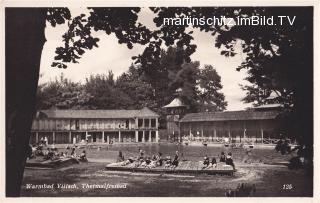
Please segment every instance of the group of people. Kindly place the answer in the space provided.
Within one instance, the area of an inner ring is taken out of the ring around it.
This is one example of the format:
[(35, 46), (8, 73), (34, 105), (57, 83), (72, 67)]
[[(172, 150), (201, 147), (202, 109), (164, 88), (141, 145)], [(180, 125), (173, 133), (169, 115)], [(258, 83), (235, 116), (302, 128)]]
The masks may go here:
[(45, 135), (45, 137), (41, 137), (39, 144), (40, 145), (42, 145), (47, 146), (48, 144), (48, 139)]
[(281, 153), (282, 155), (287, 154), (289, 154), (291, 151), (291, 147), (289, 143), (289, 140), (288, 139), (282, 140), (284, 139), (280, 139), (277, 143), (275, 149), (276, 151)]
[[(232, 158), (232, 154), (230, 151), (226, 156), (224, 152), (220, 152), (222, 153), (219, 156), (219, 162), (222, 162), (233, 167), (234, 171), (235, 169), (235, 165)], [(217, 161), (215, 157), (212, 158), (210, 162), (210, 159), (206, 154), (203, 161), (203, 168), (201, 169), (208, 169), (213, 167), (216, 168), (217, 166)]]
[(121, 151), (119, 151), (118, 163), (119, 161), (123, 162), (120, 164), (123, 166), (134, 163), (134, 167), (138, 167), (153, 168), (164, 165), (165, 168), (172, 168), (172, 169), (178, 166), (179, 162), (179, 153), (177, 150), (172, 160), (170, 156), (163, 158), (162, 157), (162, 153), (160, 152), (156, 155), (151, 156), (153, 157), (147, 156), (146, 157), (143, 150), (139, 148), (139, 153), (136, 159), (132, 158), (134, 157), (129, 157), (126, 161)]
[[(160, 151), (157, 155), (149, 156), (145, 156), (145, 155), (143, 150), (139, 148), (139, 153), (137, 157), (137, 158), (130, 157), (126, 160), (125, 161), (124, 156), (120, 150), (117, 162), (121, 162), (121, 166), (125, 166), (129, 164), (133, 164), (133, 167), (137, 167), (154, 168), (160, 166), (164, 166), (164, 168), (174, 169), (175, 168), (179, 165), (179, 153), (177, 150), (173, 158), (172, 159), (169, 155), (163, 158), (162, 159), (162, 154)], [(235, 166), (234, 162), (232, 158), (232, 153), (230, 152), (226, 155), (223, 151), (219, 156), (219, 162), (232, 166), (235, 171)], [(214, 156), (210, 159), (206, 154), (203, 161), (203, 165), (202, 169), (216, 168), (217, 166), (217, 160)]]
[(85, 150), (82, 151), (79, 156), (76, 153), (76, 148), (75, 146), (71, 147), (67, 146), (65, 151), (60, 151), (53, 145), (50, 147), (46, 147), (46, 148), (41, 144), (37, 146), (29, 146), (28, 157), (29, 159), (34, 158), (38, 156), (43, 156), (43, 159), (48, 160), (55, 160), (63, 158), (75, 158), (79, 160), (80, 161), (87, 161), (86, 152)]
[[(70, 155), (69, 157), (75, 158), (79, 160), (80, 161), (86, 162), (88, 161), (87, 158), (86, 150), (82, 150), (82, 151), (79, 156), (78, 154), (77, 156), (76, 152), (76, 148), (75, 146), (71, 147), (67, 146), (66, 149), (69, 150), (71, 149)], [(65, 152), (66, 157), (68, 157), (68, 151)]]

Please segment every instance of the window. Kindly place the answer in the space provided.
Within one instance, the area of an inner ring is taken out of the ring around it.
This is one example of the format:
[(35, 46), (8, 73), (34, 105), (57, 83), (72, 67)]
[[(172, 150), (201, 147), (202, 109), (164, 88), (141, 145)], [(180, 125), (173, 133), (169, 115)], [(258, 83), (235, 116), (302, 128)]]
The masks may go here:
[(126, 120), (125, 128), (128, 129), (129, 127), (129, 119)]
[(151, 119), (151, 127), (154, 127), (152, 128), (156, 127), (156, 119)]
[(138, 126), (140, 129), (143, 125), (143, 119), (138, 119)]
[(76, 120), (75, 122), (76, 130), (79, 130), (79, 120)]
[(149, 119), (145, 119), (144, 122), (145, 120), (145, 127), (149, 127), (149, 122), (150, 124)]

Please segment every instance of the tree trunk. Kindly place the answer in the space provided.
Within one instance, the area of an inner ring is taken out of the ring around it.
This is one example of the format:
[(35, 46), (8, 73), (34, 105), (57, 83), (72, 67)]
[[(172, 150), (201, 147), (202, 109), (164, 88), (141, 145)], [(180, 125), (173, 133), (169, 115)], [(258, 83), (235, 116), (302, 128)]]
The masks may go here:
[(5, 24), (6, 34), (5, 38), (6, 94), (6, 197), (16, 197), (20, 195), (20, 189), (23, 175), (30, 135), (32, 120), (35, 110), (37, 85), (38, 85), (39, 72), (42, 49), (45, 42), (45, 37), (44, 33), (46, 20), (46, 9), (40, 8), (5, 8)]

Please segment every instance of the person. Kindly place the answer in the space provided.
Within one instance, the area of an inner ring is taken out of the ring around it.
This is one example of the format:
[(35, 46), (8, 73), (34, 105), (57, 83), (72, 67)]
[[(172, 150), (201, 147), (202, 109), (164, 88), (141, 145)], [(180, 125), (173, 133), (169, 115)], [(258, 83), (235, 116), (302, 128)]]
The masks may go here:
[(226, 162), (226, 157), (224, 152), (221, 152), (220, 158), (220, 162)]
[(173, 168), (177, 167), (179, 162), (179, 158), (178, 151), (176, 151), (176, 153), (172, 162), (172, 166)]
[(278, 153), (280, 151), (283, 144), (283, 140), (281, 138), (277, 143), (275, 149)]
[(40, 145), (44, 145), (44, 138), (42, 136), (40, 140)]
[(201, 143), (206, 147), (207, 145), (207, 140), (205, 140)]
[(44, 156), (43, 147), (43, 146), (41, 143), (40, 145), (36, 147), (35, 155), (38, 156)]
[(84, 149), (80, 155), (80, 161), (87, 161), (86, 152)]
[(232, 154), (233, 153), (229, 152), (226, 158), (226, 165), (228, 165), (232, 166), (235, 171), (235, 165), (232, 158)]
[(70, 153), (71, 157), (73, 157), (75, 158), (76, 156), (75, 147), (73, 147), (71, 151), (71, 155)]
[(210, 162), (209, 158), (206, 154), (203, 161), (203, 168), (201, 169), (204, 169), (208, 167), (210, 163)]
[(143, 167), (149, 167), (147, 166), (151, 163), (151, 159), (152, 158), (148, 157), (145, 159), (146, 160), (142, 162), (141, 165)]
[(288, 153), (288, 155), (291, 151), (291, 148), (289, 144), (289, 140), (287, 138), (284, 143), (284, 147), (283, 145), (284, 150), (283, 151), (285, 152), (282, 152), (283, 154)]
[(48, 139), (45, 135), (44, 141), (44, 145), (47, 146), (48, 144)]
[(151, 158), (149, 157), (147, 157), (145, 161), (148, 166), (151, 162)]
[(134, 161), (133, 157), (129, 157), (126, 161), (121, 164), (121, 166), (125, 166), (134, 162)]
[(217, 162), (215, 157), (213, 157), (211, 161), (210, 166), (215, 167), (216, 169), (217, 166)]
[(162, 166), (163, 162), (162, 158), (162, 154), (163, 153), (159, 152), (156, 158), (156, 165), (158, 166)]
[(64, 151), (66, 152), (62, 152), (62, 157), (64, 158), (68, 157), (68, 151)]
[(53, 148), (52, 151), (53, 151), (55, 156), (59, 156), (59, 152), (57, 148)]
[(152, 157), (152, 161), (155, 161), (157, 159), (155, 154), (153, 154)]
[(121, 162), (124, 161), (124, 154), (123, 156), (122, 151), (119, 151), (119, 153), (118, 157), (117, 162)]
[(157, 165), (157, 160), (151, 160), (150, 165), (149, 163), (148, 168), (155, 168)]
[(58, 156), (60, 157), (58, 158), (64, 158), (65, 156), (64, 157), (64, 152), (60, 152)]
[(55, 156), (54, 158), (55, 155), (53, 151), (49, 148), (48, 147), (48, 151), (44, 158), (46, 160), (50, 160), (48, 159), (53, 160), (54, 160)]
[(246, 148), (246, 154), (247, 156), (251, 156), (252, 154), (252, 149), (250, 148)]
[(171, 157), (169, 156), (167, 156), (165, 162), (165, 168), (167, 168), (171, 167)]
[(143, 158), (144, 154), (143, 150), (139, 148), (139, 154), (141, 158), (142, 156)]

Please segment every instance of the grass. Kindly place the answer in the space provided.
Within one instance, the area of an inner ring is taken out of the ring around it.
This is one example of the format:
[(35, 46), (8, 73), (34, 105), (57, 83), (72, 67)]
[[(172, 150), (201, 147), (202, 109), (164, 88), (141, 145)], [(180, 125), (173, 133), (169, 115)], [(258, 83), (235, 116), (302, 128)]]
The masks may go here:
[[(171, 144), (153, 145), (141, 145), (137, 146), (133, 145), (116, 145), (109, 147), (105, 146), (99, 150), (95, 147), (89, 145), (86, 149), (89, 159), (96, 162), (82, 163), (64, 168), (47, 170), (42, 170), (26, 169), (24, 177), (22, 191), (22, 196), (49, 196), (53, 197), (60, 196), (110, 196), (115, 197), (136, 196), (140, 197), (157, 196), (167, 196), (174, 197), (195, 196), (218, 197), (223, 196), (227, 189), (235, 189), (239, 183), (247, 183), (256, 184), (257, 191), (253, 196), (273, 197), (289, 197), (293, 196), (306, 197), (312, 196), (312, 175), (305, 174), (304, 170), (289, 170), (287, 167), (279, 165), (270, 166), (262, 163), (270, 163), (287, 161), (294, 155), (287, 155), (283, 156), (277, 153), (272, 149), (254, 149), (249, 157), (244, 149), (227, 149), (222, 147), (184, 146), (178, 146)], [(120, 149), (126, 157), (137, 155), (138, 147), (146, 151), (146, 154), (153, 154), (160, 151), (165, 155), (173, 155), (176, 150), (183, 154), (186, 159), (197, 161), (202, 160), (204, 155), (212, 156), (216, 156), (222, 151), (231, 151), (238, 169), (234, 176), (204, 175), (197, 175), (173, 174), (174, 175), (106, 171), (104, 168), (107, 162), (113, 162), (116, 158)], [(34, 190), (26, 189), (26, 184), (55, 184), (59, 183), (68, 184), (76, 184), (79, 189), (38, 189)], [(82, 184), (103, 184), (105, 183), (110, 185), (125, 184), (127, 188), (121, 189), (90, 189), (82, 188)], [(283, 184), (291, 184), (293, 189), (283, 189)], [(248, 161), (260, 164), (247, 164)], [(78, 154), (84, 149), (77, 149)]]

